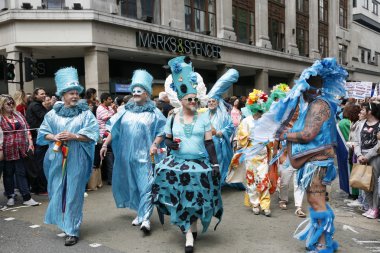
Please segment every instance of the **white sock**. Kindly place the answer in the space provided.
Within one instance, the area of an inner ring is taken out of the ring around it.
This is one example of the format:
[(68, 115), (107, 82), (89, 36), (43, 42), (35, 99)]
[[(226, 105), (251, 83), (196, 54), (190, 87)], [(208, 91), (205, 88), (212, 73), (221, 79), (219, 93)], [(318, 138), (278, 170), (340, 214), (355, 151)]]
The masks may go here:
[(185, 246), (193, 246), (194, 244), (194, 239), (192, 234), (192, 230), (190, 228), (186, 234), (186, 242)]
[(197, 232), (197, 221), (196, 221), (192, 223), (191, 226), (191, 231), (193, 232)]

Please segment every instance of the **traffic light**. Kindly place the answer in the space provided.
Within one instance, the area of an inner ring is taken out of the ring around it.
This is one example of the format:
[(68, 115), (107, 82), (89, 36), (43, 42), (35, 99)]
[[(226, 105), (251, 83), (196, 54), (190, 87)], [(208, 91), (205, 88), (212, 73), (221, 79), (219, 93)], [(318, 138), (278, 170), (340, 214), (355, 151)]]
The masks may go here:
[(7, 63), (7, 67), (6, 76), (7, 80), (14, 80), (15, 76), (15, 65), (11, 63)]
[(37, 74), (38, 74), (37, 69), (36, 62), (31, 59), (31, 58), (26, 57), (24, 58), (25, 68), (25, 81), (28, 82), (33, 80), (38, 77)]

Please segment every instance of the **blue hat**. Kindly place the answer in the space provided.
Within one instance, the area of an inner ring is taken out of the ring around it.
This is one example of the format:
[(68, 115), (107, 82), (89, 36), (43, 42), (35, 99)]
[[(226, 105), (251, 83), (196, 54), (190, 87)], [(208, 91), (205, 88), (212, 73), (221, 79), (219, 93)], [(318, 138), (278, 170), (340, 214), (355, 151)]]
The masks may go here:
[(130, 89), (132, 91), (134, 87), (138, 87), (136, 86), (143, 88), (150, 96), (152, 93), (152, 86), (153, 76), (149, 74), (146, 70), (138, 69), (140, 70), (135, 70), (133, 74)]
[(58, 70), (55, 74), (55, 81), (57, 88), (56, 96), (61, 96), (66, 92), (72, 90), (77, 90), (79, 94), (80, 93), (82, 92), (84, 88), (79, 84), (79, 80), (78, 76), (77, 69), (76, 69), (72, 67), (68, 67)]
[(190, 62), (189, 64), (184, 62), (185, 56), (180, 56), (170, 60), (168, 63), (171, 69), (173, 82), (171, 88), (176, 92), (179, 99), (181, 99), (185, 96), (189, 94), (197, 94), (196, 86), (198, 85), (197, 80), (197, 76), (195, 72), (193, 72), (192, 64)]

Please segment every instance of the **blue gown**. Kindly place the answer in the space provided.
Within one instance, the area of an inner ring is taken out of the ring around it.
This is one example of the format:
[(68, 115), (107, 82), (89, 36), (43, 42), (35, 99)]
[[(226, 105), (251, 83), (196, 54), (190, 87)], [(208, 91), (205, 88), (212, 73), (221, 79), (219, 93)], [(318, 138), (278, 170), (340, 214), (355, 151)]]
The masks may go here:
[[(232, 120), (230, 116), (227, 112), (223, 105), (219, 105), (216, 110), (216, 113), (211, 117), (211, 113), (209, 110), (207, 113), (210, 119), (212, 127), (214, 127), (218, 133), (219, 130), (223, 133), (223, 137), (221, 138), (213, 135), (213, 139), (216, 151), (221, 173), (221, 178), (222, 186), (228, 183), (225, 182), (228, 172), (229, 167), (233, 154), (232, 146), (231, 141), (231, 137), (234, 132), (234, 126)], [(229, 185), (241, 189), (245, 189), (243, 184), (236, 183), (238, 184), (228, 184)]]
[[(212, 177), (212, 170), (204, 143), (204, 137), (206, 132), (211, 130), (210, 122), (207, 113), (199, 115), (194, 125), (191, 136), (186, 136), (183, 125), (175, 120), (172, 129), (170, 125), (172, 117), (169, 117), (165, 129), (165, 133), (172, 134), (174, 138), (181, 138), (179, 150), (172, 150), (171, 155), (166, 158), (157, 165), (154, 182), (152, 190), (153, 200), (158, 209), (160, 215), (169, 215), (171, 223), (178, 226), (182, 232), (187, 232), (192, 222), (199, 219), (203, 226), (203, 233), (209, 227), (212, 217), (216, 217), (220, 222), (223, 212), (223, 207), (220, 188), (220, 182), (218, 178)], [(165, 220), (160, 216), (161, 224)]]
[[(91, 173), (95, 149), (95, 145), (99, 135), (99, 127), (95, 117), (88, 108), (86, 104), (79, 104), (73, 109), (65, 108), (61, 102), (54, 106), (54, 109), (47, 113), (38, 133), (37, 140), (37, 145), (50, 145), (44, 159), (44, 170), (48, 183), (49, 203), (46, 211), (45, 220), (45, 224), (55, 224), (68, 235), (75, 236), (79, 236), (79, 230), (82, 220), (82, 213), (85, 188)], [(67, 141), (68, 149), (67, 165), (66, 169), (67, 173), (66, 205), (65, 212), (62, 211), (63, 188), (62, 173), (62, 152), (53, 152), (54, 142), (46, 140), (45, 137), (48, 133), (55, 135), (66, 130), (72, 133), (88, 137), (91, 141), (87, 142), (71, 141)]]
[[(112, 146), (115, 158), (114, 162), (112, 182), (112, 189), (117, 208), (129, 208), (137, 211), (139, 222), (149, 219), (153, 210), (151, 201), (152, 175), (152, 165), (150, 155), (150, 148), (154, 140), (158, 136), (163, 136), (166, 119), (159, 109), (157, 109), (152, 101), (148, 101), (144, 106), (137, 106), (132, 100), (120, 111), (109, 120), (107, 128), (112, 133)], [(155, 162), (159, 162), (162, 157), (155, 156)]]

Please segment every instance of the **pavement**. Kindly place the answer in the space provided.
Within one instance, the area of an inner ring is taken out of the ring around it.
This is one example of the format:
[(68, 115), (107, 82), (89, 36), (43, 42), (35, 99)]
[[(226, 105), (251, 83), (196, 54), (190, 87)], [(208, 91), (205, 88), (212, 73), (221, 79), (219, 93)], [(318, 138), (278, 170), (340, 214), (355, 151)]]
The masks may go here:
[[(152, 215), (152, 234), (145, 237), (138, 227), (133, 227), (131, 223), (135, 216), (135, 212), (127, 209), (116, 209), (110, 186), (105, 186), (97, 191), (89, 192), (89, 196), (85, 199), (84, 216), (79, 243), (71, 247), (65, 247), (61, 232), (56, 226), (43, 224), (43, 220), (48, 201), (48, 196), (32, 196), (43, 204), (37, 207), (23, 207), (21, 199), (17, 202), (15, 207), (0, 211), (0, 253), (44, 253), (79, 252), (88, 253), (105, 252), (109, 253), (124, 252), (133, 253), (154, 252), (163, 252), (168, 253), (183, 252), (185, 239), (177, 227), (169, 224), (169, 218), (165, 217), (166, 223), (162, 226), (159, 222), (157, 212)], [(215, 219), (206, 234), (199, 234), (195, 246), (195, 252), (221, 253), (276, 252), (292, 253), (297, 252), (305, 252), (304, 243), (293, 239), (293, 232), (304, 219), (299, 218), (294, 215), (293, 197), (290, 193), (289, 210), (279, 210), (278, 205), (278, 196), (276, 192), (272, 197), (272, 217), (266, 217), (262, 215), (254, 215), (251, 210), (243, 205), (244, 192), (229, 188), (223, 188), (224, 215), (222, 222), (214, 232)], [(340, 244), (339, 252), (355, 253), (374, 252), (380, 252), (380, 222), (363, 217), (357, 209), (347, 207), (343, 202), (345, 195), (340, 190), (335, 179), (335, 184), (330, 188), (331, 203), (336, 215), (336, 231), (335, 238)], [(6, 201), (5, 196), (0, 196), (0, 205), (5, 205)], [(0, 185), (0, 192), (4, 191)]]

